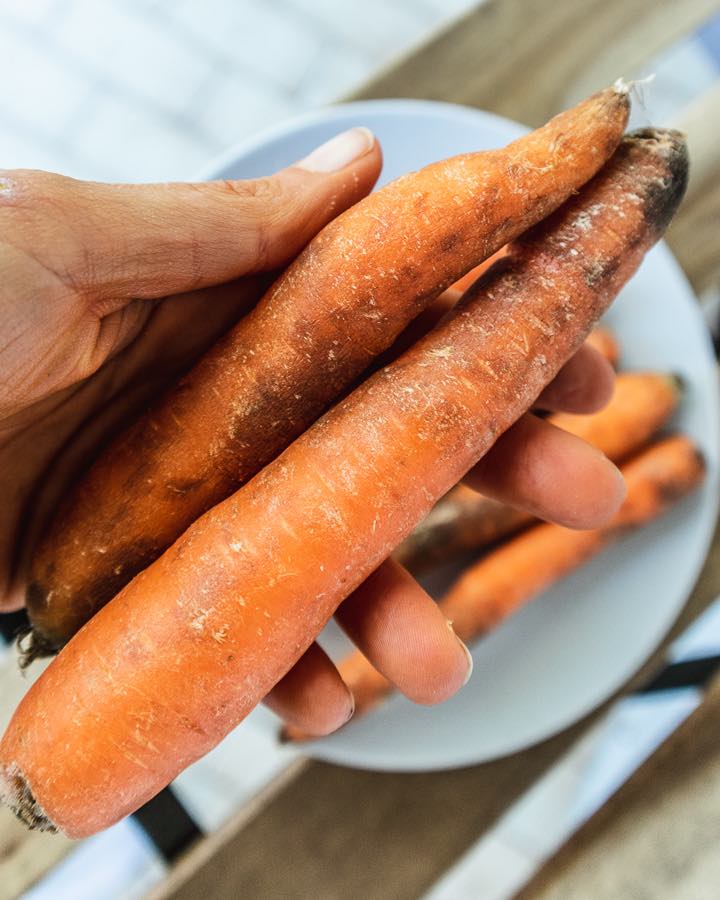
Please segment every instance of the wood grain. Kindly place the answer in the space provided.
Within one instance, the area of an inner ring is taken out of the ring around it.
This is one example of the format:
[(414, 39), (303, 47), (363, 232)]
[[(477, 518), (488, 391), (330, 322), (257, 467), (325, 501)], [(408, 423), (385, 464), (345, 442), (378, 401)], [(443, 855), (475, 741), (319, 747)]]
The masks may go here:
[(717, 139), (720, 128), (720, 80), (715, 86), (697, 100), (674, 124), (687, 134), (691, 161), (689, 186), (680, 213), (670, 227), (667, 237), (669, 244), (698, 291), (720, 286), (720, 150)]
[(490, 0), (364, 85), (351, 98), (411, 97), (452, 101), (486, 109), (536, 127), (573, 100), (630, 74), (659, 50), (692, 30), (719, 8), (718, 0), (587, 0), (559, 3), (548, 0)]

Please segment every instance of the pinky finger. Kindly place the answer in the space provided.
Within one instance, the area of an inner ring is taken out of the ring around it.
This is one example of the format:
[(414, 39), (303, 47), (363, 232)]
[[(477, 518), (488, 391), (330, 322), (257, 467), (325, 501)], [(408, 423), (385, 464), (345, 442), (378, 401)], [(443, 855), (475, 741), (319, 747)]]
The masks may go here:
[(288, 724), (311, 736), (321, 736), (331, 733), (345, 723), (353, 715), (354, 705), (352, 694), (342, 680), (334, 664), (318, 644), (314, 643), (264, 699), (264, 703)]

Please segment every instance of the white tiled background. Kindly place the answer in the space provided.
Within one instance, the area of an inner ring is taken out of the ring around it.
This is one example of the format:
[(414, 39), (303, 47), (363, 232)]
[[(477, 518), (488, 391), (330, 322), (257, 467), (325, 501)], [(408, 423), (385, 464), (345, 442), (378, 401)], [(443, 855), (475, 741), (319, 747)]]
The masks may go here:
[(473, 4), (473, 0), (193, 0), (0, 0), (0, 167), (42, 167), (78, 177), (121, 181), (182, 179), (190, 176), (212, 155), (270, 123), (339, 97), (379, 66)]

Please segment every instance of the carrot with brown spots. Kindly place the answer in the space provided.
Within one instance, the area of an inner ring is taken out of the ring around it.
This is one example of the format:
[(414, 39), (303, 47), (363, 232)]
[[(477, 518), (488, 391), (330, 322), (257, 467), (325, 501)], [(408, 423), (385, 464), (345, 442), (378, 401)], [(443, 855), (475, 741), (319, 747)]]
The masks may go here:
[(233, 729), (302, 656), (338, 606), (391, 552), (431, 508), (526, 410), (580, 344), (669, 222), (682, 196), (688, 174), (684, 140), (675, 132), (649, 131), (624, 139), (612, 160), (582, 193), (521, 239), (469, 292), (449, 319), (333, 408), (245, 486), (197, 520), (170, 549), (134, 579), (71, 640), (25, 695), (0, 744), (0, 792), (25, 820), (39, 827), (55, 826), (75, 838), (92, 834), (136, 809)]
[(199, 515), (237, 489), (309, 426), (441, 291), (508, 241), (551, 212), (596, 173), (617, 146), (626, 123), (629, 103), (625, 87), (604, 90), (503, 149), (454, 157), (398, 179), (339, 216), (321, 232), (271, 288), (257, 307), (205, 356), (166, 398), (110, 445), (62, 503), (36, 551), (30, 570), (27, 604), (34, 631), (27, 645), (27, 660), (57, 649), (126, 583), (171, 544)]
[[(598, 554), (627, 532), (638, 529), (666, 513), (678, 501), (700, 486), (704, 473), (704, 463), (692, 441), (685, 436), (674, 436), (647, 448), (621, 468), (629, 491), (621, 508), (605, 528), (585, 531), (572, 530), (553, 524), (539, 524), (497, 548), (465, 571), (438, 603), (460, 639), (468, 643), (476, 641), (542, 592)], [(355, 719), (377, 706), (393, 691), (393, 686), (358, 650), (342, 660), (338, 668), (355, 699)], [(296, 728), (288, 726), (282, 732), (282, 739), (299, 742), (312, 738)]]
[[(422, 574), (450, 561), (465, 552), (481, 550), (532, 524), (533, 518), (529, 513), (483, 496), (463, 485), (459, 485), (437, 504), (427, 517), (397, 549), (394, 554), (395, 559), (415, 574)], [(617, 464), (639, 450), (666, 424), (678, 406), (681, 390), (678, 378), (660, 373), (648, 372), (630, 372), (617, 375), (613, 397), (604, 409), (592, 415), (558, 413), (550, 418), (553, 424), (595, 446)]]

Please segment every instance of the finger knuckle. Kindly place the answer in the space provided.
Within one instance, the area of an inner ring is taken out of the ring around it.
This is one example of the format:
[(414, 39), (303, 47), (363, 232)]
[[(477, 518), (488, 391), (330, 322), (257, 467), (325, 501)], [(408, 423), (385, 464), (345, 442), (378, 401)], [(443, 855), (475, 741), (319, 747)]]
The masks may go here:
[(255, 261), (255, 268), (260, 269), (266, 268), (270, 264), (278, 237), (278, 232), (284, 228), (285, 221), (291, 218), (293, 209), (291, 201), (280, 179), (271, 177), (242, 181), (227, 181), (222, 183), (222, 188), (230, 200), (237, 206), (242, 218), (242, 230), (245, 242), (252, 245), (252, 254)]

